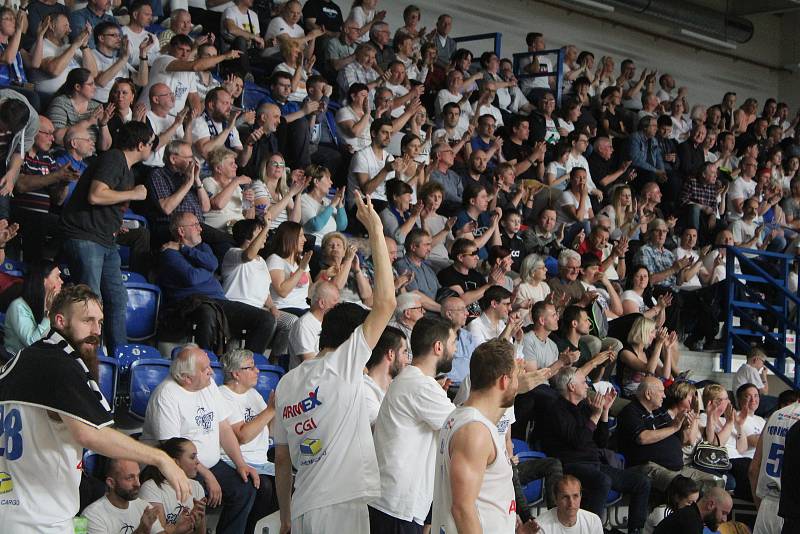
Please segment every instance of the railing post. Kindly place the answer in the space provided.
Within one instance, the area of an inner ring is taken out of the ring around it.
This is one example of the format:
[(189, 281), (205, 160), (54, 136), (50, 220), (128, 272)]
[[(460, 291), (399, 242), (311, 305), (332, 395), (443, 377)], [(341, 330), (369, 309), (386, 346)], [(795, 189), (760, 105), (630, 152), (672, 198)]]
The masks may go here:
[(726, 247), (726, 280), (728, 296), (727, 316), (725, 324), (725, 331), (726, 335), (725, 348), (720, 357), (720, 366), (724, 372), (730, 373), (732, 364), (733, 340), (732, 330), (733, 330), (733, 303), (735, 295), (735, 284), (733, 283), (735, 268), (735, 256), (731, 247)]
[(564, 74), (563, 70), (565, 51), (563, 47), (559, 49), (557, 56), (556, 79), (557, 86), (556, 89), (556, 96), (557, 106), (560, 110), (562, 104), (563, 82), (563, 78)]

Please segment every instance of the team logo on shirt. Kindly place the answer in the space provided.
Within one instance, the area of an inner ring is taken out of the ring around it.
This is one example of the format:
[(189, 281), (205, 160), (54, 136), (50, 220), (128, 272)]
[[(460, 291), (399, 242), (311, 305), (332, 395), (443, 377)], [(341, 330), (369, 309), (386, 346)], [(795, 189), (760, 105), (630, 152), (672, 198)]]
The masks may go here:
[(10, 474), (5, 472), (0, 472), (0, 494), (8, 493), (13, 490), (13, 482), (12, 478)]
[(173, 512), (167, 513), (166, 516), (167, 523), (172, 525), (177, 524), (177, 522), (180, 518), (182, 514), (190, 512), (189, 508), (184, 506), (179, 502), (175, 507)]
[(315, 456), (321, 451), (323, 444), (320, 439), (306, 438), (301, 442), (300, 446), (300, 450), (303, 455), (311, 456)]
[(312, 418), (297, 422), (294, 426), (294, 430), (297, 435), (302, 435), (306, 432), (316, 429), (317, 425), (315, 421), (312, 416)]
[(214, 419), (214, 411), (208, 411), (208, 413), (204, 407), (198, 407), (197, 412), (195, 419), (196, 424), (206, 432), (211, 431)]
[(318, 397), (318, 393), (319, 387), (315, 387), (314, 391), (309, 392), (308, 397), (296, 403), (285, 406), (283, 410), (283, 418), (285, 419), (295, 417), (308, 412), (312, 410), (316, 407), (322, 405), (322, 404)]
[(137, 527), (130, 525), (122, 523), (124, 524), (120, 527), (119, 534), (132, 534), (135, 532), (136, 528)]
[(244, 416), (243, 418), (245, 423), (248, 423), (254, 419), (255, 419), (256, 415), (255, 415), (250, 407), (246, 407), (244, 412)]

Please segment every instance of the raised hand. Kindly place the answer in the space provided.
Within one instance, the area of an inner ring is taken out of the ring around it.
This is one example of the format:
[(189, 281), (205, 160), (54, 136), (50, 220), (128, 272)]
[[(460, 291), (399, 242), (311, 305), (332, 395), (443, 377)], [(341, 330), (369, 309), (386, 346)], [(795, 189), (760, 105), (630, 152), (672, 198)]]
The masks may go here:
[(360, 191), (355, 190), (354, 193), (354, 198), (357, 211), (356, 212), (356, 217), (365, 227), (371, 236), (375, 233), (383, 231), (383, 226), (380, 217), (373, 206), (369, 196), (363, 196)]

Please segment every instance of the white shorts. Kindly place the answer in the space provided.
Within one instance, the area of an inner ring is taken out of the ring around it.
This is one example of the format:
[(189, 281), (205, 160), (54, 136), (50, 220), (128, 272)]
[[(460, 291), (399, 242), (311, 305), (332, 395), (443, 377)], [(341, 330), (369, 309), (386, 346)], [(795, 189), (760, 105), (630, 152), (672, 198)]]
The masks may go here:
[(781, 534), (784, 520), (778, 516), (779, 500), (768, 497), (761, 501), (754, 527), (753, 534)]
[(355, 502), (351, 501), (315, 509), (305, 513), (292, 521), (292, 534), (336, 534), (340, 533), (357, 534), (370, 534), (370, 528), (368, 508), (365, 502)]

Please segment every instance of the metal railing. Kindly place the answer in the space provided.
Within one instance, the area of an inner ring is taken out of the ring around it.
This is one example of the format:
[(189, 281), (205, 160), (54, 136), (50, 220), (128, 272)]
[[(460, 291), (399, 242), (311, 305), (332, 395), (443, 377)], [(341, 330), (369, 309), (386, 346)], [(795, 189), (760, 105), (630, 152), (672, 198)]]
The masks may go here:
[(493, 40), (494, 53), (499, 57), (502, 57), (501, 53), (502, 45), (502, 33), (498, 32), (493, 33), (477, 34), (458, 37), (454, 38), (454, 41), (459, 44), (462, 43), (489, 39)]
[[(556, 81), (556, 88), (552, 91), (556, 99), (557, 108), (561, 107), (564, 82), (563, 71), (564, 55), (565, 51), (562, 47), (561, 49), (554, 49), (531, 52), (522, 52), (513, 54), (512, 58), (514, 74), (518, 80), (548, 76), (547, 77), (554, 76)], [(541, 71), (534, 74), (522, 72), (522, 68), (521, 64), (524, 59), (528, 59), (532, 56), (550, 56), (555, 54), (557, 63), (554, 71)]]
[[(731, 372), (733, 350), (747, 352), (753, 339), (763, 340), (766, 351), (775, 360), (766, 362), (767, 367), (786, 383), (795, 388), (800, 387), (800, 374), (796, 371), (800, 357), (796, 332), (800, 332), (800, 297), (788, 287), (789, 276), (795, 256), (786, 254), (727, 246), (726, 259), (728, 307), (726, 322), (726, 346), (720, 357), (721, 368), (726, 372)], [(796, 363), (792, 379), (786, 375), (786, 361), (790, 358)], [(793, 350), (786, 346), (790, 333), (794, 333)]]

